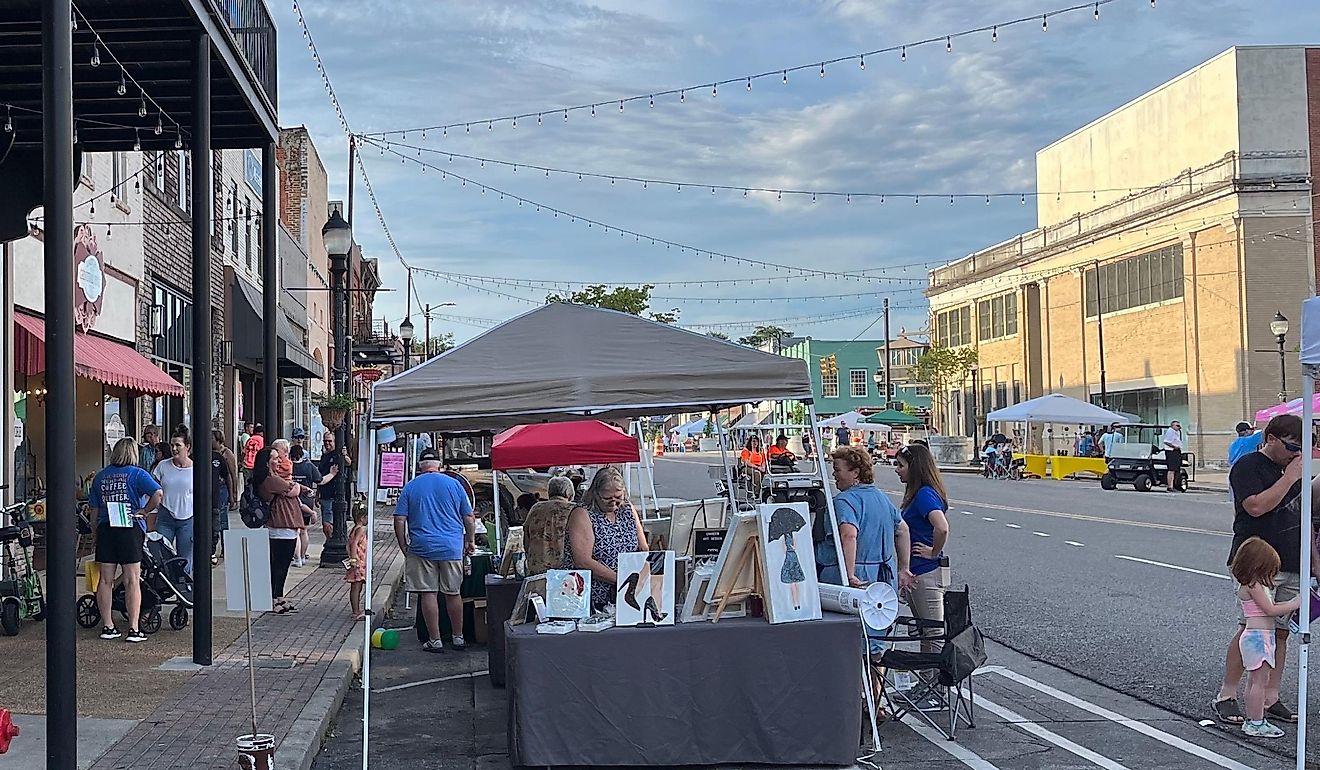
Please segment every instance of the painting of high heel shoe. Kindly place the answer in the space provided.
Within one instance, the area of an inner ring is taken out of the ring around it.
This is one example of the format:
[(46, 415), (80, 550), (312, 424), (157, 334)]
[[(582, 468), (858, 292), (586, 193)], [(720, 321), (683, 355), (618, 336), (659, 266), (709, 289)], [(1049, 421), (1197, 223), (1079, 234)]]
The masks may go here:
[(674, 625), (675, 581), (675, 553), (671, 551), (620, 553), (618, 557), (618, 574), (620, 578), (618, 585), (616, 601), (616, 626), (623, 627), (646, 625)]

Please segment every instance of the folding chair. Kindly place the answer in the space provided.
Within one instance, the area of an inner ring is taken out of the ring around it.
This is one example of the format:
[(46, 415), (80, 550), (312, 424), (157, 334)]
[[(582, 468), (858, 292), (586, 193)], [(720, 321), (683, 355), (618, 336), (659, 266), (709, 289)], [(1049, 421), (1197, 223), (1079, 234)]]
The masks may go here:
[[(884, 689), (884, 699), (896, 721), (909, 713), (918, 716), (950, 740), (954, 739), (960, 718), (970, 728), (975, 728), (973, 707), (974, 693), (971, 673), (987, 660), (982, 635), (972, 622), (969, 587), (965, 586), (962, 591), (946, 591), (944, 598), (944, 622), (901, 616), (895, 622), (895, 627), (906, 627), (909, 635), (880, 637), (888, 642), (937, 641), (943, 644), (941, 651), (929, 653), (892, 649), (885, 651), (880, 658), (879, 665), (887, 670), (886, 676), (893, 672), (908, 672), (915, 675), (916, 683), (907, 691), (898, 690), (891, 685)], [(947, 731), (919, 706), (927, 700), (937, 701), (949, 715)], [(929, 630), (942, 629), (941, 635), (921, 637), (912, 635), (913, 631)]]

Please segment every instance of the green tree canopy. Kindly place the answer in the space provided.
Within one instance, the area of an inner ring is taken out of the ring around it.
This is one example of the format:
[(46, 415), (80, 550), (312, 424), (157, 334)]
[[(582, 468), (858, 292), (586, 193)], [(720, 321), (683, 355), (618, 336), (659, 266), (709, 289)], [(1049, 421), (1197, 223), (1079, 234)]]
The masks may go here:
[(603, 284), (596, 284), (565, 295), (552, 294), (547, 296), (546, 303), (561, 302), (599, 307), (646, 317), (662, 323), (673, 323), (678, 320), (679, 310), (675, 308), (668, 311), (650, 312), (651, 292), (654, 286), (646, 284), (637, 287), (621, 286), (610, 288)]
[(780, 341), (793, 336), (793, 332), (781, 328), (777, 326), (759, 326), (752, 334), (742, 337), (738, 341), (739, 343), (750, 347), (759, 347), (765, 343), (774, 340)]
[(910, 375), (914, 380), (931, 386), (936, 403), (947, 402), (950, 391), (961, 385), (978, 359), (976, 349), (968, 347), (956, 348), (932, 347), (919, 357), (910, 371)]
[(728, 335), (722, 332), (718, 331), (708, 331), (706, 335), (716, 339), (727, 341), (730, 339)]

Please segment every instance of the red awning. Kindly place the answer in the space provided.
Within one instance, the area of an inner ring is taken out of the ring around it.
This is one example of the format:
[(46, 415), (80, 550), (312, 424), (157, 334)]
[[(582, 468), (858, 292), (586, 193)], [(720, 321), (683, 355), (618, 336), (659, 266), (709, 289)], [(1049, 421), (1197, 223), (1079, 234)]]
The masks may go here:
[[(184, 397), (185, 393), (183, 386), (130, 346), (113, 340), (75, 332), (74, 345), (75, 372), (80, 376), (106, 384), (149, 395)], [(29, 376), (45, 372), (45, 328), (43, 319), (20, 312), (15, 312), (15, 363), (19, 371)]]
[(640, 461), (639, 440), (615, 427), (599, 421), (584, 421), (521, 425), (502, 432), (493, 439), (491, 460), (493, 469), (539, 468), (556, 465), (624, 463)]

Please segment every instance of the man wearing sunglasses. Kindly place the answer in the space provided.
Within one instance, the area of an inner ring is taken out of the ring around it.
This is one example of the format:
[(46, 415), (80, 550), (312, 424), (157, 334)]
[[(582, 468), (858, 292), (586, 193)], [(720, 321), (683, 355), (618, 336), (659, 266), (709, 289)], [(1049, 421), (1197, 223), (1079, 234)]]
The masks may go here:
[[(1281, 415), (1273, 418), (1265, 428), (1260, 448), (1240, 458), (1232, 465), (1229, 478), (1235, 506), (1234, 532), (1229, 557), (1230, 565), (1239, 545), (1249, 537), (1258, 536), (1274, 547), (1280, 556), (1281, 568), (1275, 579), (1275, 602), (1287, 602), (1300, 594), (1301, 498), (1303, 424), (1297, 415)], [(1242, 724), (1244, 716), (1235, 696), (1244, 671), (1238, 640), (1246, 624), (1245, 617), (1240, 617), (1238, 631), (1229, 645), (1223, 685), (1212, 706), (1217, 717), (1227, 724)], [(1297, 722), (1297, 716), (1278, 698), (1288, 635), (1288, 616), (1276, 618), (1276, 664), (1271, 670), (1265, 699), (1267, 715), (1280, 721)]]

